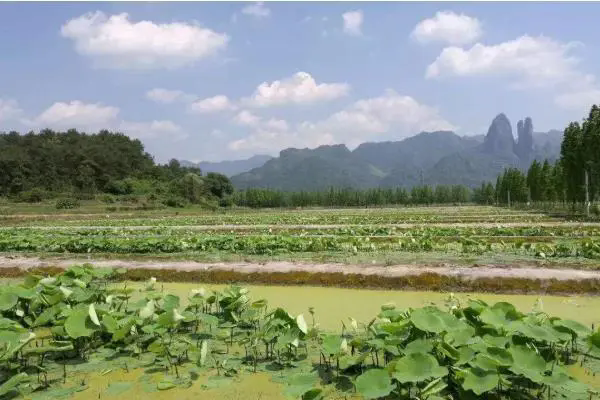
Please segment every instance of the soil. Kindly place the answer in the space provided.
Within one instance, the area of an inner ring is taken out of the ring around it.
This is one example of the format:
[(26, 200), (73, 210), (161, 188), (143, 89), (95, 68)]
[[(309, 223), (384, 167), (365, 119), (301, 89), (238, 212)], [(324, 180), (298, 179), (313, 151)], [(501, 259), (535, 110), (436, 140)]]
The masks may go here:
[(116, 260), (98, 260), (82, 258), (47, 260), (35, 257), (14, 257), (0, 256), (0, 268), (7, 267), (18, 267), (24, 269), (36, 267), (53, 266), (65, 268), (74, 265), (88, 263), (98, 267), (121, 267), (133, 269), (141, 268), (169, 269), (186, 271), (197, 270), (232, 270), (243, 273), (264, 272), (295, 272), (295, 271), (376, 275), (387, 277), (394, 277), (414, 275), (431, 272), (447, 276), (457, 276), (464, 279), (487, 278), (509, 278), (572, 280), (600, 279), (600, 271), (549, 268), (521, 265), (517, 267), (508, 265), (496, 264), (490, 264), (470, 266), (440, 263), (441, 264), (375, 266), (371, 265), (352, 265), (337, 263), (298, 263), (286, 261), (273, 261), (262, 263), (244, 263), (240, 262), (228, 263), (219, 262), (215, 263), (206, 263), (191, 261), (152, 261)]

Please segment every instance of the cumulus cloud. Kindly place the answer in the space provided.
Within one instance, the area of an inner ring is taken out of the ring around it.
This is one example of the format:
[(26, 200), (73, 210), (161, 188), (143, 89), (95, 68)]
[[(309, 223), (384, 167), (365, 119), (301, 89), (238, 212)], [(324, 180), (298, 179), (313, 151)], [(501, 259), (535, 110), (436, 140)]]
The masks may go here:
[(238, 125), (252, 127), (257, 126), (261, 122), (261, 118), (251, 112), (247, 110), (242, 110), (234, 117), (233, 121)]
[(155, 88), (150, 90), (146, 93), (146, 97), (151, 100), (158, 103), (168, 104), (173, 103), (178, 101), (189, 102), (195, 100), (196, 96), (189, 94), (179, 90), (172, 90), (160, 88)]
[(113, 68), (147, 69), (152, 68), (176, 68), (192, 64), (225, 48), (230, 38), (226, 34), (218, 33), (194, 23), (190, 24), (182, 22), (160, 23), (145, 20), (137, 22), (131, 21), (128, 14), (124, 13), (108, 16), (99, 10), (70, 20), (61, 27), (61, 35), (72, 40), (77, 52), (93, 59), (98, 67)]
[(242, 13), (248, 15), (250, 15), (257, 18), (264, 18), (270, 16), (271, 12), (269, 8), (268, 8), (263, 4), (265, 3), (261, 1), (247, 6), (242, 9)]
[(111, 106), (106, 106), (99, 103), (89, 104), (76, 100), (69, 102), (56, 102), (33, 119), (24, 121), (27, 124), (39, 128), (66, 129), (73, 128), (89, 132), (96, 132), (103, 129), (109, 129), (115, 125), (119, 112), (119, 108)]
[(436, 42), (444, 42), (455, 45), (459, 45), (471, 43), (478, 39), (482, 34), (482, 27), (480, 21), (476, 18), (471, 17), (464, 14), (459, 14), (449, 11), (439, 11), (434, 17), (426, 19), (418, 23), (411, 34), (414, 39), (422, 43)]
[(349, 11), (342, 14), (343, 24), (343, 29), (344, 33), (354, 36), (358, 36), (362, 35), (363, 13), (360, 9), (355, 11)]
[(0, 121), (5, 121), (13, 119), (21, 115), (23, 111), (19, 106), (17, 101), (13, 99), (6, 99), (0, 98)]
[(234, 110), (236, 107), (229, 99), (227, 96), (221, 95), (216, 96), (196, 101), (190, 105), (190, 111), (197, 113), (213, 113), (217, 112), (230, 110)]
[(314, 147), (327, 144), (344, 143), (354, 147), (363, 142), (374, 138), (389, 137), (393, 133), (393, 139), (398, 140), (423, 131), (452, 130), (457, 128), (441, 116), (435, 108), (420, 103), (412, 97), (400, 95), (394, 91), (388, 90), (381, 96), (360, 100), (345, 109), (335, 113), (327, 118), (316, 122), (304, 121), (291, 128), (286, 125), (286, 130), (275, 130), (275, 124), (262, 123), (260, 119), (252, 125), (255, 129), (249, 136), (229, 143), (229, 149), (237, 151), (265, 151), (274, 152), (287, 147)]
[(512, 80), (511, 89), (540, 88), (549, 90), (553, 93), (555, 104), (562, 108), (579, 110), (583, 112), (593, 103), (600, 101), (600, 87), (595, 76), (582, 70), (579, 59), (572, 54), (574, 49), (583, 45), (578, 42), (562, 42), (543, 36), (534, 37), (526, 35), (516, 39), (493, 45), (486, 45), (478, 43), (467, 49), (454, 46), (445, 48), (433, 63), (428, 66), (426, 72), (426, 78), (437, 78), (482, 76), (507, 77)]
[(117, 129), (131, 137), (139, 139), (148, 139), (160, 137), (171, 139), (175, 141), (185, 139), (188, 135), (179, 125), (169, 120), (154, 120), (150, 122), (143, 122), (121, 121)]
[(493, 45), (485, 45), (478, 43), (468, 49), (457, 47), (448, 47), (444, 49), (434, 62), (427, 67), (426, 78), (433, 78), (451, 76), (498, 75), (511, 75), (520, 79), (520, 84), (539, 86), (547, 86), (562, 82), (576, 74), (576, 67), (579, 61), (570, 55), (570, 51), (578, 44), (573, 42), (561, 43), (545, 36), (534, 37), (525, 35), (513, 40)]
[(304, 72), (299, 72), (288, 78), (274, 81), (270, 83), (264, 82), (258, 86), (252, 96), (248, 99), (243, 99), (246, 104), (257, 107), (265, 107), (289, 104), (306, 104), (329, 101), (342, 97), (348, 94), (351, 86), (346, 83), (317, 83), (313, 77), (308, 73)]

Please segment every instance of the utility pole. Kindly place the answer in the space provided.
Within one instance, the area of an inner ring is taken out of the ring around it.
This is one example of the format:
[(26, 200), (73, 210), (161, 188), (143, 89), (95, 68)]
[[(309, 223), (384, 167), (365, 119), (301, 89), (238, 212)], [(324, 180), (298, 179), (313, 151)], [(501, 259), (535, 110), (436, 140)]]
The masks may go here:
[(589, 217), (590, 204), (589, 199), (589, 191), (588, 172), (586, 168), (585, 171), (585, 213), (586, 217)]
[(508, 204), (508, 208), (510, 208), (511, 204), (510, 197), (510, 190), (507, 191)]

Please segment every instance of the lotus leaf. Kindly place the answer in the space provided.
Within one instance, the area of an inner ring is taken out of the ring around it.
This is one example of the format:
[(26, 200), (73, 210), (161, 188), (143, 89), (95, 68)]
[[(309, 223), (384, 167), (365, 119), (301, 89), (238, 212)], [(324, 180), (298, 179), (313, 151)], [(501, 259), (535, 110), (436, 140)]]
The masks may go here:
[(584, 337), (590, 334), (591, 330), (584, 325), (576, 321), (560, 319), (553, 322), (555, 326), (561, 327), (565, 328), (574, 334), (578, 337)]
[(142, 319), (146, 319), (151, 317), (154, 315), (155, 309), (154, 304), (154, 300), (149, 300), (145, 306), (139, 310), (139, 314)]
[(433, 343), (431, 340), (423, 339), (417, 339), (407, 344), (403, 351), (405, 354), (420, 353), (426, 353), (430, 352), (433, 348)]
[(462, 385), (463, 389), (473, 391), (476, 395), (480, 395), (486, 392), (493, 390), (498, 384), (500, 377), (496, 371), (488, 371), (477, 368), (469, 368), (464, 375), (464, 381)]
[(4, 291), (0, 293), (0, 311), (6, 311), (11, 309), (15, 307), (18, 301), (19, 297), (19, 296), (11, 291)]
[(0, 386), (0, 396), (3, 396), (16, 389), (17, 389), (18, 385), (29, 380), (28, 374), (22, 372), (13, 376), (1, 385)]
[(325, 355), (336, 355), (342, 352), (342, 344), (343, 340), (342, 337), (335, 335), (327, 335), (323, 340), (322, 346), (322, 350)]
[(88, 311), (89, 316), (91, 320), (95, 325), (99, 326), (101, 325), (99, 320), (93, 303), (92, 302), (89, 306)]
[(366, 399), (375, 399), (386, 396), (391, 393), (394, 388), (392, 381), (387, 371), (380, 369), (371, 369), (357, 377), (355, 385), (358, 392)]
[(440, 378), (434, 379), (421, 390), (421, 397), (428, 400), (432, 400), (435, 398), (431, 396), (433, 396), (445, 389), (447, 385), (443, 380), (441, 376)]
[(287, 385), (285, 390), (285, 394), (291, 397), (297, 398), (303, 396), (307, 392), (314, 388), (318, 381), (318, 377), (313, 374), (297, 374), (290, 377), (287, 381)]
[(92, 335), (98, 328), (92, 321), (89, 316), (89, 313), (87, 309), (80, 308), (73, 310), (66, 320), (64, 325), (66, 332), (71, 338), (75, 339), (81, 337), (88, 337)]
[(305, 320), (302, 314), (299, 314), (296, 318), (296, 323), (298, 327), (303, 334), (307, 334), (308, 330), (308, 328)]
[(448, 329), (446, 321), (439, 315), (443, 313), (438, 309), (434, 307), (426, 307), (417, 309), (412, 312), (410, 318), (412, 323), (419, 329), (426, 332), (440, 333)]
[(303, 394), (301, 400), (320, 400), (324, 398), (323, 395), (323, 390), (319, 388), (314, 388), (309, 390)]
[(542, 383), (543, 379), (543, 375), (546, 369), (546, 363), (544, 359), (534, 351), (524, 346), (515, 346), (510, 348), (510, 352), (512, 355), (514, 362), (510, 367), (510, 368), (514, 373), (522, 375), (534, 382), (538, 383)]
[(399, 359), (396, 364), (393, 376), (398, 381), (403, 383), (412, 382), (421, 382), (434, 378), (438, 378), (448, 375), (448, 369), (440, 366), (436, 358), (429, 354), (419, 353), (413, 353)]
[(180, 307), (180, 299), (179, 297), (174, 295), (169, 294), (164, 297), (163, 308), (166, 312), (167, 311)]

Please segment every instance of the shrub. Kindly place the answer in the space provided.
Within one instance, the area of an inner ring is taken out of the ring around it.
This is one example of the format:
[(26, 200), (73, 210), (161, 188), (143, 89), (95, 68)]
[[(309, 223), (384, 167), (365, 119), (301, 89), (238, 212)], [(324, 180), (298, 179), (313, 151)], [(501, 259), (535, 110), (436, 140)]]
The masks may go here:
[(39, 188), (34, 188), (28, 191), (24, 191), (18, 194), (18, 201), (32, 203), (37, 203), (42, 201), (48, 197), (48, 193), (44, 190)]
[(88, 192), (81, 191), (74, 193), (74, 195), (75, 199), (80, 200), (94, 200), (95, 198), (95, 196), (93, 192)]
[(165, 206), (170, 207), (175, 207), (182, 208), (186, 206), (187, 202), (184, 198), (176, 196), (172, 196), (167, 198), (162, 202)]
[(104, 195), (100, 196), (100, 201), (107, 204), (113, 204), (116, 202), (115, 197), (109, 194), (102, 194)]
[(73, 209), (78, 208), (80, 207), (80, 203), (78, 199), (66, 198), (61, 199), (57, 200), (56, 205), (56, 209)]
[(140, 196), (132, 195), (133, 194), (129, 194), (127, 195), (121, 196), (120, 201), (126, 203), (136, 204), (140, 202)]

